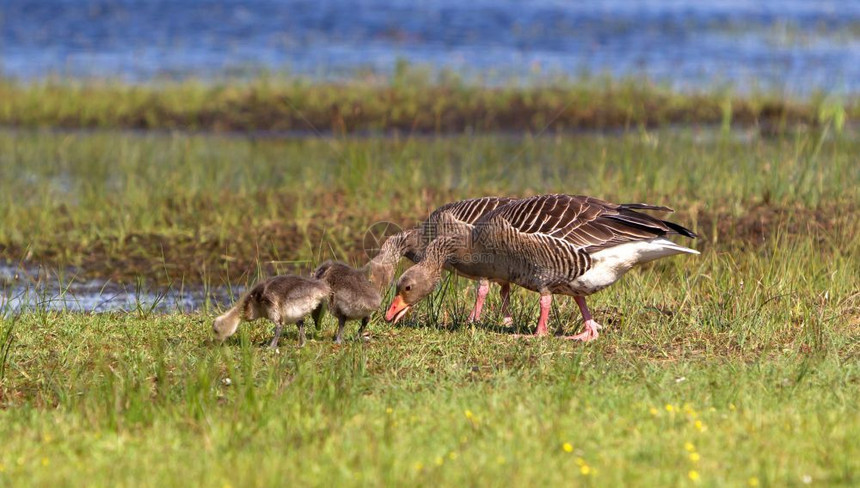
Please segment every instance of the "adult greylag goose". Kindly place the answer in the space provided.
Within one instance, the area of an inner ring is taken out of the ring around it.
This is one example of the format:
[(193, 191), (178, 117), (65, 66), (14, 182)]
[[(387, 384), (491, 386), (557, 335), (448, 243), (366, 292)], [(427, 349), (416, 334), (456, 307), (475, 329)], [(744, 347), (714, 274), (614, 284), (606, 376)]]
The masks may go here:
[[(420, 262), (428, 245), (437, 238), (452, 234), (471, 232), (475, 222), (489, 212), (514, 200), (513, 198), (488, 196), (463, 200), (446, 204), (433, 211), (426, 220), (413, 229), (402, 233), (405, 237), (404, 256), (416, 263)], [(467, 278), (478, 281), (475, 303), (468, 319), (470, 322), (480, 320), (484, 303), (490, 287), (490, 280), (474, 273), (474, 269), (468, 262), (450, 261), (443, 264), (445, 270), (457, 273)], [(512, 322), (508, 309), (510, 290), (510, 283), (503, 280), (493, 280), (500, 284), (503, 319), (506, 324)]]
[(472, 226), (471, 232), (452, 233), (434, 241), (427, 247), (422, 261), (405, 272), (398, 281), (396, 295), (386, 315), (387, 320), (396, 322), (416, 303), (428, 295), (440, 279), (440, 271), (446, 262), (469, 262), (472, 275), (514, 283), (540, 294), (540, 314), (535, 336), (547, 335), (547, 323), (553, 294), (573, 295), (585, 322), (585, 332), (565, 338), (586, 341), (596, 339), (601, 326), (593, 318), (586, 305), (585, 297), (610, 286), (635, 265), (677, 254), (700, 254), (696, 251), (671, 242), (666, 236), (675, 234), (695, 238), (696, 234), (681, 225), (653, 217), (637, 210), (673, 211), (667, 207), (644, 204), (614, 204), (591, 197), (555, 194), (537, 196), (512, 202), (488, 212)]
[(329, 285), (320, 280), (292, 275), (278, 276), (259, 282), (248, 292), (228, 311), (214, 320), (213, 331), (218, 339), (223, 340), (233, 335), (242, 321), (251, 321), (261, 318), (267, 318), (276, 324), (275, 336), (269, 345), (273, 348), (277, 347), (284, 324), (296, 323), (299, 331), (299, 345), (304, 345), (305, 339), (304, 318), (311, 313), (318, 328), (320, 322), (323, 302), (330, 294)]

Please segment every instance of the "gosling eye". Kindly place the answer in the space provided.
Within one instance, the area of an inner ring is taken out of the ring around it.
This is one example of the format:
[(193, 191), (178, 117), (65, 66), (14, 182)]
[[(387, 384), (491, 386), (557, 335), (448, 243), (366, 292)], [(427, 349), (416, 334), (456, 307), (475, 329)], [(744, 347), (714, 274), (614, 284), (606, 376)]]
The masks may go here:
[(405, 286), (404, 290), (406, 291), (410, 291), (412, 287), (412, 285), (408, 285), (406, 286)]

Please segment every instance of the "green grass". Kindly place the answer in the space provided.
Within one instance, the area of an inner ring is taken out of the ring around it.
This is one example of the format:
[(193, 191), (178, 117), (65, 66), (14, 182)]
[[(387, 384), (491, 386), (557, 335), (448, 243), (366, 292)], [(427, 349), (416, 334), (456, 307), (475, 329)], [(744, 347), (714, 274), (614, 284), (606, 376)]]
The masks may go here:
[(294, 76), (269, 74), (245, 80), (208, 81), (189, 80), (136, 85), (107, 80), (50, 80), (33, 84), (0, 79), (0, 125), (23, 127), (171, 129), (229, 131), (267, 131), (336, 132), (399, 131), (409, 133), (462, 133), (466, 131), (567, 131), (579, 129), (625, 129), (685, 124), (755, 127), (770, 134), (797, 127), (831, 125), (841, 132), (848, 118), (856, 118), (860, 111), (857, 98), (817, 93), (801, 99), (777, 92), (737, 93), (729, 87), (716, 87), (696, 93), (683, 93), (647, 80), (588, 76), (525, 82), (512, 81), (496, 87), (477, 82), (467, 82), (448, 72), (436, 76), (423, 69), (403, 65), (389, 78), (369, 75), (339, 82), (321, 83)]
[[(157, 486), (334, 485), (448, 485), (525, 484), (677, 486), (746, 486), (753, 477), (763, 486), (801, 486), (806, 475), (817, 485), (853, 486), (860, 475), (860, 362), (856, 258), (810, 254), (811, 238), (795, 246), (776, 239), (741, 257), (713, 251), (697, 259), (675, 259), (629, 275), (623, 283), (593, 299), (598, 318), (609, 326), (597, 342), (585, 345), (556, 340), (520, 340), (496, 328), (493, 314), (474, 327), (461, 324), (471, 288), (462, 283), (445, 295), (435, 319), (431, 305), (424, 305), (400, 328), (373, 321), (373, 342), (364, 344), (351, 338), (343, 348), (330, 343), (335, 325), (331, 317), (308, 347), (296, 349), (294, 328), (287, 333), (278, 354), (264, 348), (272, 327), (260, 323), (241, 327), (239, 335), (220, 347), (209, 341), (210, 314), (175, 314), (145, 318), (130, 314), (28, 313), (2, 322), (16, 334), (2, 380), (0, 484), (26, 479), (33, 485), (67, 484)], [(522, 327), (534, 327), (536, 296), (522, 291), (514, 296), (515, 315)], [(577, 328), (573, 302), (560, 299), (552, 324)]]
[[(264, 348), (272, 327), (262, 323), (243, 326), (238, 336), (219, 346), (209, 340), (214, 308), (191, 314), (79, 314), (34, 308), (0, 318), (0, 484), (133, 486), (416, 485), (751, 486), (806, 486), (856, 486), (860, 480), (860, 223), (856, 217), (860, 198), (860, 140), (824, 129), (773, 139), (684, 130), (602, 135), (510, 137), (263, 139), (185, 135), (14, 131), (0, 133), (0, 257), (51, 266), (80, 265), (92, 275), (122, 280), (144, 276), (156, 283), (241, 284), (301, 261), (311, 264), (333, 253), (360, 263), (362, 231), (382, 218), (409, 225), (446, 200), (492, 193), (521, 195), (559, 191), (670, 205), (679, 211), (673, 218), (700, 231), (700, 257), (674, 257), (630, 272), (620, 283), (588, 300), (597, 320), (607, 326), (598, 341), (585, 345), (556, 340), (517, 340), (510, 333), (535, 328), (537, 295), (519, 289), (514, 293), (515, 330), (497, 327), (497, 294), (492, 292), (485, 322), (472, 326), (463, 323), (475, 290), (466, 280), (450, 280), (395, 328), (375, 317), (370, 326), (374, 341), (332, 345), (333, 318), (304, 349), (294, 347), (295, 329), (288, 329), (278, 354)], [(576, 330), (581, 322), (572, 299), (556, 299), (550, 326)]]

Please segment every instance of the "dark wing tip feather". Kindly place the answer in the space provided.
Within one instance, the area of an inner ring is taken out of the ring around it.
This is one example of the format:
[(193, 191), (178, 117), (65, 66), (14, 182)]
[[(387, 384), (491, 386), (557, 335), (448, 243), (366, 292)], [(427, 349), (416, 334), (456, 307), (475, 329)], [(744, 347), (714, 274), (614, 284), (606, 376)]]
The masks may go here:
[(677, 234), (696, 239), (697, 235), (682, 225), (669, 221), (656, 218), (649, 215), (634, 211), (629, 209), (623, 209), (616, 215), (607, 215), (603, 217), (623, 224), (623, 225), (638, 229), (652, 234), (655, 236), (670, 234)]
[(699, 236), (692, 231), (681, 225), (673, 222), (667, 221), (662, 222), (676, 233), (690, 238), (696, 238)]
[[(641, 203), (629, 203), (619, 205), (619, 210), (646, 210), (668, 212), (674, 212), (674, 209), (664, 206), (659, 206)], [(676, 233), (687, 237), (694, 238), (699, 237), (694, 232), (679, 224), (669, 221), (656, 219), (672, 231), (669, 233)]]
[(643, 210), (647, 210), (667, 212), (674, 212), (674, 209), (664, 206), (659, 206), (641, 203), (628, 203), (626, 204), (620, 204), (619, 209)]

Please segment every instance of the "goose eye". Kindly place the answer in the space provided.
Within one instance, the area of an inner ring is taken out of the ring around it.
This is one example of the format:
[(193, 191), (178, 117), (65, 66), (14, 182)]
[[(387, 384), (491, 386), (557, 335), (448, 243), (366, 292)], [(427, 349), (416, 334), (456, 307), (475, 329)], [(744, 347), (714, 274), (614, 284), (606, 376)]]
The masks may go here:
[(406, 285), (408, 286), (405, 286), (404, 290), (406, 291), (410, 291), (412, 287), (411, 285)]

